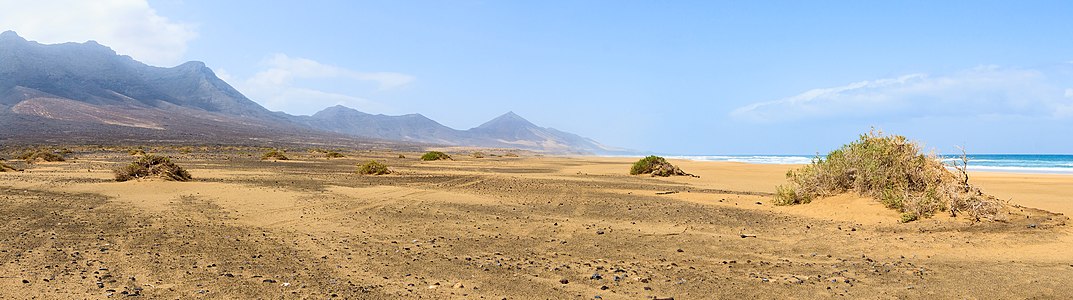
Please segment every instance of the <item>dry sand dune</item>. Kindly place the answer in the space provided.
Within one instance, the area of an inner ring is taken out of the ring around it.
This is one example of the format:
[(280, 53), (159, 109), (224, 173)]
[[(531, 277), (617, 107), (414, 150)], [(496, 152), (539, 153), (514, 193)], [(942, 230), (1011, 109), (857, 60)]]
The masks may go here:
[[(869, 199), (847, 194), (793, 207), (772, 207), (770, 194), (791, 166), (673, 161), (700, 178), (658, 178), (626, 175), (632, 159), (579, 157), (471, 158), (458, 154), (455, 161), (420, 162), (414, 152), (399, 160), (394, 153), (366, 153), (330, 160), (297, 157), (287, 162), (260, 161), (238, 155), (224, 159), (185, 154), (175, 160), (193, 173), (195, 182), (136, 181), (119, 183), (111, 181), (111, 169), (130, 157), (90, 153), (73, 162), (37, 165), (22, 173), (0, 173), (0, 284), (2, 298), (100, 298), (135, 294), (157, 298), (418, 298), (527, 299), (760, 298), (1066, 298), (1073, 295), (1073, 234), (1061, 217), (1029, 209), (1022, 218), (1005, 223), (976, 224), (943, 216), (906, 224), (898, 223), (898, 215)], [(1073, 175), (972, 174), (983, 189), (1020, 205), (1073, 214)], [(355, 164), (370, 158), (382, 160), (397, 172), (386, 176), (357, 176)]]

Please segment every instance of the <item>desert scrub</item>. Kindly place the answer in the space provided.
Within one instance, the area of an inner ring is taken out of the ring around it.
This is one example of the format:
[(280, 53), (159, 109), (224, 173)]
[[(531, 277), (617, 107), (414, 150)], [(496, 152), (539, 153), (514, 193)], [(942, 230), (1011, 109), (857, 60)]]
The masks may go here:
[(288, 159), (283, 150), (277, 149), (271, 149), (263, 154), (261, 157), (261, 160), (288, 160)]
[(54, 162), (60, 162), (65, 161), (64, 157), (61, 155), (48, 150), (42, 150), (29, 151), (22, 154), (16, 157), (16, 158), (24, 160), (28, 163), (32, 163), (37, 161)]
[(8, 165), (6, 163), (0, 162), (0, 172), (8, 172), (21, 171), (17, 169)]
[(470, 155), (474, 158), (479, 158), (477, 159), (484, 158), (486, 155), (482, 152), (474, 152)]
[(663, 157), (656, 156), (652, 155), (641, 159), (633, 164), (630, 171), (630, 175), (649, 174), (656, 176), (666, 177), (671, 176), (696, 176), (684, 172), (682, 170), (666, 161)]
[(448, 160), (452, 158), (448, 155), (442, 152), (436, 151), (431, 151), (424, 154), (421, 158), (421, 160), (426, 161), (444, 160)]
[(391, 173), (391, 172), (386, 165), (377, 161), (369, 161), (359, 166), (358, 173), (364, 175), (382, 175)]
[(346, 156), (336, 151), (328, 151), (324, 154), (327, 159), (336, 158), (342, 158)]
[[(976, 220), (987, 219), (996, 220), (1007, 204), (997, 198), (982, 193), (979, 189), (968, 184), (968, 176), (962, 165), (957, 167), (958, 173), (950, 172), (935, 154), (924, 154), (920, 146), (900, 135), (887, 135), (874, 130), (866, 134), (862, 134), (857, 141), (847, 144), (823, 157), (816, 157), (810, 165), (787, 172), (788, 184), (776, 187), (775, 204), (788, 205), (809, 203), (817, 199), (849, 192), (853, 192), (876, 199), (886, 206), (901, 213), (901, 222), (908, 222), (931, 216), (938, 212), (947, 211), (953, 216), (963, 212)], [(963, 155), (963, 164), (969, 161)]]
[(138, 148), (140, 149), (132, 149), (128, 151), (128, 154), (132, 156), (142, 156), (146, 155), (146, 152), (142, 149)]
[(508, 152), (503, 155), (505, 157), (519, 157), (518, 155), (512, 152)]
[(153, 177), (158, 177), (166, 180), (179, 181), (188, 181), (193, 178), (187, 171), (171, 162), (171, 160), (167, 157), (155, 155), (144, 155), (133, 162), (127, 165), (114, 170), (115, 180), (121, 182), (140, 178)]

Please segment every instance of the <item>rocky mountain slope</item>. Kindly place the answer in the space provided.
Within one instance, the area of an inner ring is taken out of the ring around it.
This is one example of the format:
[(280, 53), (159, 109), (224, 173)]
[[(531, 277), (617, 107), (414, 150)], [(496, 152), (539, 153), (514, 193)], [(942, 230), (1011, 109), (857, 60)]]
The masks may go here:
[(342, 106), (331, 107), (311, 116), (295, 116), (267, 110), (219, 78), (202, 62), (189, 62), (170, 68), (149, 66), (95, 42), (54, 44), (48, 45), (26, 40), (12, 31), (0, 33), (0, 127), (0, 142), (49, 142), (160, 141), (218, 143), (268, 142), (286, 140), (294, 142), (328, 142), (349, 144), (382, 141), (462, 146), (505, 147), (566, 153), (600, 153), (612, 150), (590, 139), (552, 129), (537, 126), (510, 112), (471, 130), (458, 130), (447, 127), (419, 114), (397, 116), (373, 115)]

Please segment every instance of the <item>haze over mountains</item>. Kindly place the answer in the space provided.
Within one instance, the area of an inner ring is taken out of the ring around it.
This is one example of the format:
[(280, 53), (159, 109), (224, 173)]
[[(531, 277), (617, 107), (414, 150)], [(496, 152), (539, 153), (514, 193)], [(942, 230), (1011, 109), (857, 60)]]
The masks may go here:
[(150, 141), (214, 143), (313, 142), (340, 144), (398, 142), (445, 145), (516, 148), (563, 153), (607, 153), (619, 151), (578, 135), (538, 126), (511, 112), (469, 130), (452, 129), (419, 114), (392, 116), (367, 114), (344, 106), (329, 107), (311, 116), (296, 116), (270, 111), (248, 98), (215, 75), (203, 62), (190, 62), (171, 68), (153, 67), (120, 55), (104, 45), (93, 42), (46, 45), (26, 40), (10, 30), (0, 36), (0, 140), (36, 142), (87, 142)]

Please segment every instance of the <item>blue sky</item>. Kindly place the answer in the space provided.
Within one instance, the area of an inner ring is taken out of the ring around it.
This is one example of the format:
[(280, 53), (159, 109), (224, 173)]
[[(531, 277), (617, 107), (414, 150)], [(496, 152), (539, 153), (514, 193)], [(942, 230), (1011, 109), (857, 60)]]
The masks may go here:
[[(203, 61), (247, 95), (270, 109), (308, 115), (330, 105), (343, 104), (366, 112), (390, 114), (421, 113), (450, 127), (466, 129), (511, 110), (538, 124), (576, 133), (615, 146), (673, 154), (807, 154), (826, 152), (875, 127), (915, 139), (940, 152), (950, 152), (959, 144), (976, 153), (1073, 153), (1073, 27), (1073, 3), (1060, 1), (889, 1), (725, 1), (283, 1), (119, 0), (109, 1), (34, 4), (0, 1), (0, 29), (13, 29), (29, 39), (47, 42), (96, 40), (153, 65), (172, 66), (187, 60)], [(47, 14), (49, 23), (30, 22)]]

